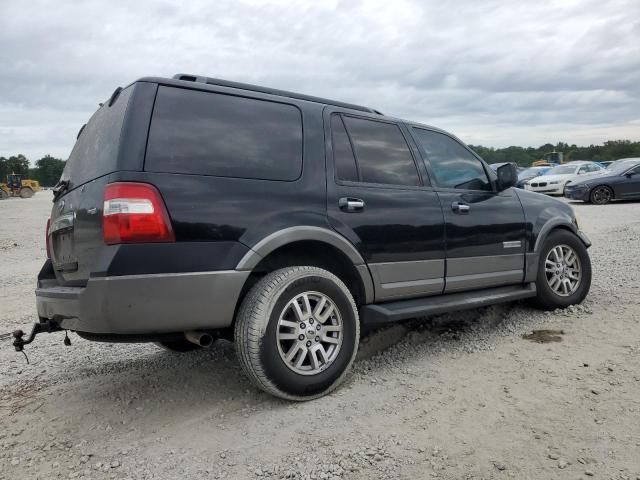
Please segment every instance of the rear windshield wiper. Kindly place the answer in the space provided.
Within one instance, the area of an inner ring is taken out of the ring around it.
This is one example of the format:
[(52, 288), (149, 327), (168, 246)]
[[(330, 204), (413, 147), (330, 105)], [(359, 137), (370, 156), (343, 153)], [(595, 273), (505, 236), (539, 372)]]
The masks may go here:
[(54, 197), (53, 200), (54, 202), (68, 189), (69, 185), (69, 181), (67, 180), (60, 180), (53, 188)]

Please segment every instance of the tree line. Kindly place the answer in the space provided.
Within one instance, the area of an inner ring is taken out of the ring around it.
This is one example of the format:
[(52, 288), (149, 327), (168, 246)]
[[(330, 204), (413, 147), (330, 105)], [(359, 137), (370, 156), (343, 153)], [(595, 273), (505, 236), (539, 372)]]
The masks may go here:
[(485, 147), (480, 145), (470, 145), (468, 146), (489, 163), (514, 162), (522, 166), (530, 166), (532, 162), (543, 159), (545, 154), (555, 151), (563, 153), (563, 162), (579, 160), (604, 161), (610, 161), (622, 158), (635, 157), (640, 157), (640, 142), (633, 142), (629, 140), (614, 140), (605, 142), (601, 145), (579, 146), (560, 142), (554, 145), (549, 143), (536, 148), (512, 146), (504, 148)]
[(5, 182), (7, 175), (12, 173), (24, 175), (25, 179), (38, 180), (41, 186), (50, 187), (54, 186), (60, 178), (66, 161), (47, 155), (35, 161), (35, 167), (32, 168), (28, 159), (22, 153), (8, 158), (0, 156), (0, 183)]
[[(514, 162), (522, 166), (530, 166), (534, 161), (543, 159), (545, 154), (555, 151), (564, 153), (564, 162), (576, 160), (609, 161), (629, 157), (640, 157), (640, 142), (633, 142), (629, 140), (614, 140), (605, 142), (601, 145), (579, 146), (561, 142), (555, 144), (548, 143), (538, 147), (526, 147), (512, 146), (504, 148), (485, 147), (480, 145), (468, 145), (488, 163)], [(7, 157), (0, 157), (0, 182), (5, 182), (7, 174), (14, 173), (23, 174), (27, 178), (38, 180), (42, 186), (51, 187), (57, 183), (63, 170), (66, 161), (47, 155), (35, 162), (35, 167), (31, 167), (28, 159), (23, 154)]]

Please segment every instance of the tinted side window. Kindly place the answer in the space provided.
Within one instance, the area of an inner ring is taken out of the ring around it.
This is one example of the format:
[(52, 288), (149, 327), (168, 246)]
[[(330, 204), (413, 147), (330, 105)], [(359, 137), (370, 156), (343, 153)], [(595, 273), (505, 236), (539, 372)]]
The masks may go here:
[(420, 184), (418, 173), (408, 146), (400, 130), (397, 125), (344, 116), (344, 121), (352, 140), (362, 182), (372, 183), (415, 186)]
[(435, 176), (435, 182), (439, 187), (476, 190), (492, 190), (491, 184), (481, 162), (456, 141), (444, 134), (428, 130), (414, 128), (413, 130), (420, 148), (424, 151)]
[(302, 122), (299, 110), (291, 105), (214, 93), (167, 87), (159, 87), (151, 124), (145, 164), (145, 169), (151, 171), (278, 180), (294, 180), (300, 176), (302, 168)]
[(331, 118), (332, 142), (334, 159), (336, 171), (336, 178), (340, 180), (354, 181), (358, 181), (358, 173), (355, 159), (348, 136), (342, 121), (339, 115), (334, 114)]

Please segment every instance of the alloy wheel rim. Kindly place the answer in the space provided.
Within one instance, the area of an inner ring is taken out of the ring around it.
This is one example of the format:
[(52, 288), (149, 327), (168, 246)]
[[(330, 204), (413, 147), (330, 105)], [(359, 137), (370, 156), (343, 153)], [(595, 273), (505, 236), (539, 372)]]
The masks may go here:
[(610, 199), (610, 192), (608, 189), (604, 188), (598, 188), (594, 193), (594, 199), (596, 203), (607, 203)]
[(580, 260), (575, 250), (571, 247), (567, 245), (558, 245), (550, 250), (545, 260), (545, 273), (547, 282), (549, 286), (557, 295), (565, 297), (573, 294), (578, 288), (580, 284), (582, 276), (582, 270)]
[(337, 358), (343, 342), (343, 323), (341, 315), (335, 303), (325, 294), (315, 291), (309, 291), (297, 295), (286, 304), (279, 317), (276, 334), (277, 343), (280, 356), (287, 367), (296, 373), (303, 375), (315, 375), (327, 369)]

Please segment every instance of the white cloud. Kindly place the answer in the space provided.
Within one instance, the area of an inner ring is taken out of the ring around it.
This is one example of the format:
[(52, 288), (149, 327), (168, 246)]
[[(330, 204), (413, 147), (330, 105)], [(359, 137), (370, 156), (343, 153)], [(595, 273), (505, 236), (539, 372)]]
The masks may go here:
[(282, 88), (368, 105), (387, 113), (449, 129), (469, 143), (497, 146), (534, 145), (557, 140), (582, 144), (618, 138), (640, 139), (640, 9), (638, 0), (537, 2), (472, 1), (343, 1), (323, 2), (200, 0), (185, 2), (68, 2), (4, 0), (0, 5), (0, 155), (23, 153), (35, 160), (46, 153), (67, 157), (78, 129), (114, 88), (146, 75), (170, 76), (183, 71)]

